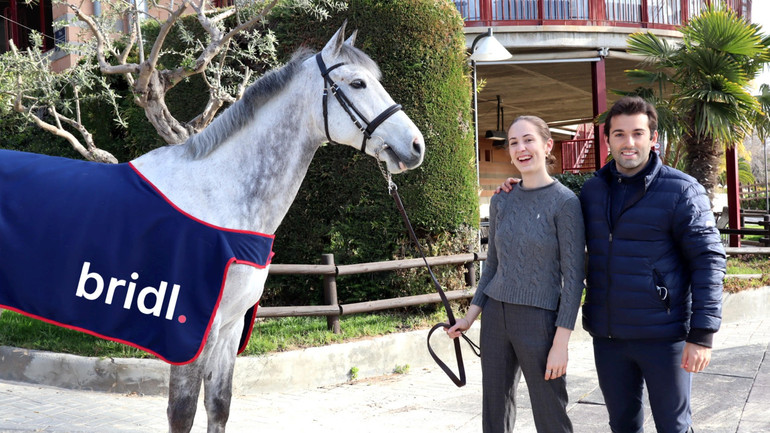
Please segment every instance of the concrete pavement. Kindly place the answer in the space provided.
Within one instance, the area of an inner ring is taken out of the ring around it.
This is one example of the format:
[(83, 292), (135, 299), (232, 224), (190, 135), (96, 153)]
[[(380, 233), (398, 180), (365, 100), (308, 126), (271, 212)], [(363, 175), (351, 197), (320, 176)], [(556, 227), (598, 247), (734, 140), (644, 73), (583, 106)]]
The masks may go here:
[[(468, 385), (458, 389), (429, 358), (423, 360), (425, 330), (368, 340), (300, 351), (241, 362), (237, 368), (236, 388), (228, 432), (420, 432), (481, 432), (480, 416), (481, 406), (480, 363), (469, 351), (465, 351)], [(770, 431), (770, 287), (725, 297), (725, 321), (715, 339), (711, 365), (693, 379), (693, 416), (697, 433), (758, 433)], [(77, 390), (0, 380), (0, 432), (166, 432), (165, 397), (134, 392), (111, 393)], [(576, 330), (571, 340), (568, 372), (569, 412), (576, 432), (608, 432), (607, 416), (596, 380), (590, 336)], [(519, 392), (518, 432), (535, 432), (524, 380)], [(347, 382), (337, 379), (339, 372), (319, 374), (316, 369), (329, 369), (330, 362), (341, 365), (337, 370), (348, 373), (354, 365), (363, 379)], [(114, 388), (138, 381), (136, 369), (128, 369), (130, 379), (116, 377)], [(205, 411), (200, 404), (194, 431), (205, 432)], [(0, 353), (0, 365), (13, 364), (18, 369), (35, 370), (17, 360), (9, 363)], [(77, 377), (49, 370), (49, 377), (70, 378)], [(647, 411), (647, 432), (656, 431)], [(56, 368), (73, 371), (78, 369), (62, 362)], [(84, 364), (99, 365), (94, 361), (85, 361), (78, 367), (85, 371)], [(143, 366), (153, 371), (152, 362), (144, 361)], [(407, 373), (393, 374), (394, 369), (405, 370), (409, 365)], [(319, 375), (318, 384), (309, 379)]]

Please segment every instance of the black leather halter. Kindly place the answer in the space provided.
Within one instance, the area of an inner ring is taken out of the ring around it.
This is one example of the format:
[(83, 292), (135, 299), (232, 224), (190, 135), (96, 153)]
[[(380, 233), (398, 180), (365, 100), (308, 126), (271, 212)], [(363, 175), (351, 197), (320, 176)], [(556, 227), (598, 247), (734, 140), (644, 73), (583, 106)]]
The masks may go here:
[(360, 150), (365, 153), (367, 140), (370, 139), (374, 130), (388, 118), (403, 108), (400, 104), (394, 104), (376, 117), (370, 122), (366, 118), (352, 103), (337, 84), (330, 78), (329, 73), (333, 70), (343, 65), (345, 63), (338, 63), (332, 66), (327, 69), (320, 52), (315, 57), (325, 83), (323, 94), (323, 111), (325, 132), (327, 138), (330, 143), (337, 144), (330, 136), (328, 124), (328, 97), (329, 91), (335, 97), (341, 106), (347, 113), (353, 122), (364, 135)]

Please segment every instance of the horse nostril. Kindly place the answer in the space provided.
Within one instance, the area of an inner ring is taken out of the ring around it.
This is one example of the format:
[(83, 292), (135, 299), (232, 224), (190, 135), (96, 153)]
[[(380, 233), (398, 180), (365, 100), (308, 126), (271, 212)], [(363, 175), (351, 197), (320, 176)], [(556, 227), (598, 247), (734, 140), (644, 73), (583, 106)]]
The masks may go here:
[(413, 149), (415, 153), (420, 154), (423, 152), (424, 145), (420, 139), (416, 138), (413, 142)]

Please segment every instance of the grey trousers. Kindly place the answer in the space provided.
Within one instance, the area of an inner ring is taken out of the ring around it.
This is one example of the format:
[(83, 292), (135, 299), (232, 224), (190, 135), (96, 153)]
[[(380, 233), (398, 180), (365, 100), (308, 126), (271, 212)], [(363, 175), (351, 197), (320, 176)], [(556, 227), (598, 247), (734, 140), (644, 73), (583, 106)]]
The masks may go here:
[(503, 303), (490, 298), (483, 308), (481, 332), (480, 336), (483, 398), (482, 419), (484, 433), (513, 432), (516, 416), (516, 391), (522, 372), (527, 384), (537, 432), (546, 433), (573, 432), (572, 425), (566, 411), (568, 399), (565, 376), (554, 380), (544, 380), (547, 358), (555, 333), (556, 312), (533, 307)]

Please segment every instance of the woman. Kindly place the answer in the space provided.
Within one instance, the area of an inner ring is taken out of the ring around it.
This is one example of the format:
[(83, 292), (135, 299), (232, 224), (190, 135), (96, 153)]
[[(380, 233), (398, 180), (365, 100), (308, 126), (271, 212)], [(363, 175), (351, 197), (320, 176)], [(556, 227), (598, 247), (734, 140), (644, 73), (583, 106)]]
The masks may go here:
[(483, 406), (482, 419), (484, 433), (513, 432), (516, 414), (516, 389), (523, 372), (527, 384), (537, 432), (572, 432), (572, 426), (566, 412), (567, 396), (565, 379), (568, 357), (568, 342), (575, 323), (583, 289), (585, 248), (584, 229), (580, 204), (574, 193), (549, 175), (546, 162), (554, 145), (548, 127), (542, 119), (532, 116), (521, 116), (511, 124), (507, 136), (512, 163), (521, 173), (521, 180), (510, 193), (493, 195), (490, 206), (490, 225), (488, 257), (475, 295), (466, 315), (446, 332), (454, 339), (470, 327), (479, 314), (484, 310), (484, 321), (481, 329)]

